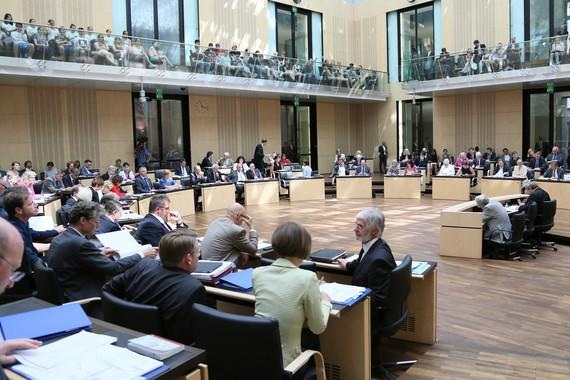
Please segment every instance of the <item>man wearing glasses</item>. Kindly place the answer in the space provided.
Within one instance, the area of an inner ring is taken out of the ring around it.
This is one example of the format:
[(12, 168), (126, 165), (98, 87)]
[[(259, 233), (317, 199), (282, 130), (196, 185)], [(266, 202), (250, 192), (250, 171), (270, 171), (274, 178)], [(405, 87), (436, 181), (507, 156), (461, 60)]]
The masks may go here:
[(188, 228), (182, 221), (180, 214), (176, 211), (170, 210), (170, 199), (165, 195), (158, 195), (152, 197), (149, 203), (149, 212), (139, 224), (137, 228), (137, 232), (135, 238), (141, 245), (149, 244), (153, 247), (158, 247), (160, 240), (164, 234), (168, 233), (174, 229), (170, 224), (176, 225), (176, 228)]
[[(16, 271), (22, 260), (24, 248), (23, 241), (17, 229), (0, 217), (0, 294), (4, 292), (6, 288), (10, 288), (21, 278), (22, 272)], [(42, 342), (30, 339), (17, 339), (13, 340), (8, 340), (0, 343), (0, 365), (14, 364), (16, 360), (11, 354), (13, 351), (36, 348), (40, 346)], [(0, 368), (0, 378), (6, 378), (2, 370)]]

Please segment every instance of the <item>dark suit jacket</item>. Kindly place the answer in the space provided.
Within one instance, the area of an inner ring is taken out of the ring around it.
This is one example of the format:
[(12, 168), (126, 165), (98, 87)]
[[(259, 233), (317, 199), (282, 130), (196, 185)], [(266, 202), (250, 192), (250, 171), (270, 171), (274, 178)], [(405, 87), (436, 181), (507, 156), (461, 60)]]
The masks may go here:
[(71, 187), (79, 183), (80, 182), (76, 179), (72, 179), (70, 175), (68, 174), (67, 174), (62, 177), (62, 181), (64, 185), (66, 188)]
[(479, 159), (473, 159), (472, 165), (476, 168), (486, 168), (487, 162), (484, 157)]
[(141, 244), (149, 244), (154, 247), (158, 247), (160, 240), (164, 234), (168, 233), (170, 230), (164, 225), (154, 216), (151, 214), (147, 214), (139, 224), (137, 230), (135, 237), (137, 241)]
[[(503, 167), (503, 176), (506, 177), (510, 176), (510, 170), (509, 166), (505, 164)], [(499, 167), (497, 164), (494, 169), (494, 174), (498, 173), (499, 169)]]
[(207, 176), (207, 182), (210, 183), (214, 183), (220, 181), (222, 181), (221, 174), (219, 171), (215, 177), (213, 170), (209, 170)]
[(92, 241), (88, 240), (73, 228), (69, 228), (52, 240), (48, 254), (48, 264), (56, 273), (58, 280), (64, 291), (66, 298), (71, 301), (92, 297), (101, 296), (101, 288), (109, 275), (113, 276), (123, 272), (135, 264), (142, 258), (138, 255), (133, 255), (116, 261), (101, 254), (101, 251)]
[(194, 172), (193, 171), (190, 175), (191, 180), (193, 185), (195, 185), (206, 182), (206, 178), (204, 177), (198, 177), (198, 175)]
[[(178, 164), (177, 164), (174, 169), (176, 175), (181, 176), (182, 174), (182, 165)], [(186, 170), (186, 174), (189, 175), (190, 175), (192, 171), (191, 171), (189, 166), (185, 166)]]
[(544, 203), (546, 201), (551, 201), (549, 194), (541, 188), (537, 188), (532, 194), (530, 194), (525, 203), (519, 207), (519, 212), (521, 211), (528, 212), (528, 206), (534, 201), (537, 205), (537, 217), (535, 223), (540, 222)]
[(135, 179), (133, 186), (133, 190), (135, 194), (144, 193), (149, 193), (153, 189), (153, 185), (151, 180), (147, 177), (137, 176)]
[(371, 174), (370, 169), (371, 168), (367, 166), (363, 168), (364, 167), (358, 166), (356, 169), (356, 175), (369, 175)]
[(194, 303), (207, 304), (207, 295), (201, 282), (179, 268), (162, 266), (158, 261), (150, 259), (143, 259), (136, 265), (123, 274), (115, 277), (102, 288), (104, 290), (128, 301), (148, 305), (153, 305), (158, 307), (163, 326), (165, 330), (165, 337), (189, 345), (194, 342), (194, 337), (191, 316), (191, 308)]
[(563, 155), (560, 153), (557, 154), (556, 157), (551, 153), (547, 156), (546, 161), (549, 162), (555, 160), (558, 162), (559, 167), (562, 167), (563, 165)]
[(256, 176), (257, 176), (257, 179), (259, 179), (263, 178), (260, 171), (256, 167), (255, 172), (255, 174), (250, 170), (248, 170), (245, 172), (247, 180), (248, 179), (256, 179), (255, 175)]
[[(542, 157), (541, 156), (539, 160), (538, 167), (542, 170), (540, 171), (544, 171), (546, 167), (546, 162), (544, 158)], [(528, 166), (530, 170), (534, 170), (536, 167), (536, 160), (537, 159), (533, 158), (531, 160), (530, 158), (529, 164)]]
[(77, 202), (77, 200), (75, 198), (71, 197), (69, 197), (66, 202), (64, 206), (62, 207), (63, 211), (67, 214), (69, 214), (69, 213), (73, 207)]
[[(549, 178), (553, 178), (554, 176), (554, 170), (553, 172), (552, 168), (549, 168), (545, 171), (544, 176), (544, 177)], [(558, 175), (556, 176), (560, 179), (563, 179), (564, 177), (564, 170), (560, 167), (556, 169)]]
[(101, 233), (105, 233), (117, 231), (121, 230), (121, 226), (117, 223), (112, 221), (109, 217), (102, 213), (101, 212), (99, 219), (99, 225), (96, 230), (97, 234)]
[(213, 166), (213, 162), (211, 158), (212, 157), (204, 157), (203, 161), (202, 159), (201, 168), (203, 169), (208, 168)]
[(89, 187), (89, 188), (91, 191), (92, 197), (91, 201), (98, 203), (100, 202), (99, 195), (97, 191), (92, 187)]
[(390, 280), (391, 272), (396, 266), (396, 264), (390, 248), (384, 240), (378, 239), (370, 248), (361, 261), (355, 260), (347, 265), (347, 271), (352, 274), (352, 285), (367, 287), (372, 290), (371, 297), (372, 323), (381, 323), (381, 319), (378, 319), (378, 307), (386, 307), (386, 301), (390, 285)]
[[(340, 170), (340, 165), (335, 165), (335, 167), (333, 169), (333, 176), (338, 176), (339, 168)], [(344, 166), (345, 168), (345, 174), (346, 176), (350, 175), (350, 173), (349, 166), (345, 164)]]

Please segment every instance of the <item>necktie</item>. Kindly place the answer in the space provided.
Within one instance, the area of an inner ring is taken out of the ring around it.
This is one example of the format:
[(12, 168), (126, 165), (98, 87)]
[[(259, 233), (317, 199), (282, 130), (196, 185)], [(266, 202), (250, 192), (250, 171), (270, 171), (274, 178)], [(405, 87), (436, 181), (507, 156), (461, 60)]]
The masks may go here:
[(169, 224), (165, 222), (163, 223), (165, 227), (167, 230), (168, 231), (172, 231), (172, 229), (169, 225)]
[(359, 264), (361, 260), (364, 253), (364, 249), (362, 247), (359, 253), (358, 262)]

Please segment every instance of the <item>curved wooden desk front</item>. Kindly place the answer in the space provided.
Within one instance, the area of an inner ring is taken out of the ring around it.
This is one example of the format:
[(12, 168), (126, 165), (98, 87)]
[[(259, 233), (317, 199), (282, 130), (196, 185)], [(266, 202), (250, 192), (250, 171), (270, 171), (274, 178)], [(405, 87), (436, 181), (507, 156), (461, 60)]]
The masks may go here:
[(384, 198), (389, 199), (397, 198), (408, 199), (421, 199), (421, 184), (422, 176), (418, 174), (417, 175), (401, 176), (384, 176)]
[(321, 175), (316, 177), (298, 177), (289, 179), (289, 195), (290, 201), (298, 201), (321, 200), (325, 200), (324, 183), (324, 179)]
[(273, 203), (279, 203), (279, 182), (277, 179), (269, 178), (259, 180), (247, 180), (243, 182), (244, 187), (245, 203), (247, 205), (251, 205)]
[[(336, 307), (332, 310), (326, 329), (320, 336), (320, 343), (326, 366), (327, 377), (337, 379), (344, 379), (348, 380), (357, 379), (369, 380), (371, 376), (371, 341), (370, 308), (370, 299), (367, 297), (350, 307), (340, 309)], [(209, 295), (216, 299), (217, 309), (223, 311), (237, 314), (248, 315), (254, 315), (255, 299), (254, 294), (232, 291), (206, 285), (206, 290)]]
[(368, 175), (361, 176), (359, 175), (349, 176), (340, 176), (336, 178), (336, 199), (367, 199), (372, 198), (372, 177)]
[[(440, 255), (447, 256), (470, 258), (482, 258), (482, 252), (483, 226), (482, 217), (482, 213), (474, 211), (476, 205), (475, 201), (469, 201), (441, 210), (440, 217), (441, 228), (440, 233)], [(490, 198), (500, 202), (509, 201), (529, 197), (525, 194), (512, 194)]]
[(512, 177), (499, 177), (485, 176), (480, 180), (481, 182), (480, 193), (485, 195), (489, 197), (494, 197), (513, 194), (517, 194), (522, 192), (522, 188), (521, 188), (524, 178)]
[(470, 199), (470, 193), (471, 177), (465, 176), (438, 176), (432, 176), (432, 199), (458, 200), (462, 201), (466, 201)]

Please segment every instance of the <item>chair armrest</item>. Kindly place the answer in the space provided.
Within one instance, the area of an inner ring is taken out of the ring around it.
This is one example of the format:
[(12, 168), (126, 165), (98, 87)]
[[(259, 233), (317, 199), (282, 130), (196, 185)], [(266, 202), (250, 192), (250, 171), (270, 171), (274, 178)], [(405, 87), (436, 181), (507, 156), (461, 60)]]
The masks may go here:
[(294, 374), (298, 371), (313, 357), (315, 358), (316, 376), (317, 380), (325, 380), (326, 378), (324, 366), (324, 360), (322, 355), (319, 351), (309, 350), (304, 351), (287, 366), (284, 370), (288, 371)]
[(64, 304), (64, 305), (73, 304), (79, 304), (81, 305), (96, 301), (101, 302), (101, 297), (90, 297), (92, 298), (87, 298), (69, 302), (65, 303)]

